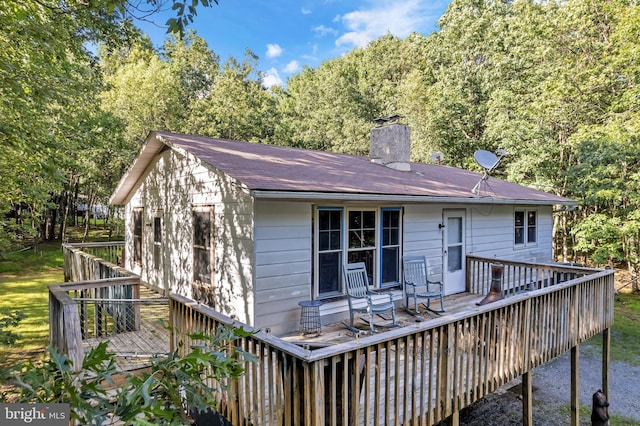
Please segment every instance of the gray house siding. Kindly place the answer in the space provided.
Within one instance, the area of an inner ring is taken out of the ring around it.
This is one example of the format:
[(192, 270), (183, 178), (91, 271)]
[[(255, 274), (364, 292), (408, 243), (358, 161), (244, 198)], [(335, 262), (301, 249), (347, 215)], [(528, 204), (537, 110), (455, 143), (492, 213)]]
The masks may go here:
[(268, 328), (277, 333), (294, 330), (298, 327), (300, 307), (297, 302), (311, 298), (311, 252), (312, 240), (311, 215), (312, 209), (310, 203), (275, 201), (263, 201), (257, 200), (255, 218), (255, 273), (256, 326), (264, 329)]
[[(495, 205), (493, 206), (474, 206), (471, 210), (471, 220), (468, 226), (467, 240), (468, 238), (467, 252), (478, 256), (489, 257), (497, 256), (501, 258), (544, 263), (552, 262), (552, 231), (553, 223), (552, 210), (550, 206), (529, 206)], [(535, 210), (537, 214), (537, 240), (535, 244), (529, 244), (521, 246), (516, 246), (514, 240), (514, 210)]]

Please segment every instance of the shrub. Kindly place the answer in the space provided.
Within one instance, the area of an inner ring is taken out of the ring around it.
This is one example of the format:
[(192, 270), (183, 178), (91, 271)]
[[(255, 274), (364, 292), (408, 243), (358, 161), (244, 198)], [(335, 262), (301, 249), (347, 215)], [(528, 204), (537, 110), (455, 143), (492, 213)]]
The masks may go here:
[(0, 394), (0, 401), (52, 403), (70, 403), (71, 417), (81, 424), (109, 424), (115, 420), (134, 425), (175, 425), (188, 423), (188, 409), (203, 411), (215, 406), (219, 392), (224, 391), (229, 381), (244, 374), (246, 362), (255, 360), (251, 355), (234, 346), (234, 342), (237, 338), (251, 335), (242, 328), (219, 326), (214, 335), (200, 334), (189, 335), (190, 339), (203, 343), (193, 347), (187, 355), (179, 356), (181, 347), (166, 356), (153, 359), (149, 371), (139, 375), (127, 374), (124, 385), (109, 391), (113, 384), (112, 376), (116, 373), (114, 354), (106, 352), (107, 343), (102, 343), (85, 355), (81, 372), (74, 370), (72, 360), (49, 346), (47, 358), (37, 364), (31, 361), (0, 372), (0, 379), (13, 385)]
[(18, 310), (13, 312), (0, 312), (0, 344), (5, 345), (10, 345), (16, 342), (21, 336), (18, 334), (10, 330), (7, 330), (7, 328), (15, 327), (27, 316)]

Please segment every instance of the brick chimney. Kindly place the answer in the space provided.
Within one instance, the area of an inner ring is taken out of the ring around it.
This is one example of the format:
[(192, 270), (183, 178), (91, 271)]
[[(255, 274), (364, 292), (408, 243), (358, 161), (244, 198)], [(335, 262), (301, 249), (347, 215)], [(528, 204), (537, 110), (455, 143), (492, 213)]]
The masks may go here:
[(371, 131), (371, 138), (370, 157), (372, 162), (384, 165), (390, 168), (401, 171), (410, 171), (410, 131), (409, 127), (398, 122), (399, 116), (394, 116), (373, 120), (378, 124)]

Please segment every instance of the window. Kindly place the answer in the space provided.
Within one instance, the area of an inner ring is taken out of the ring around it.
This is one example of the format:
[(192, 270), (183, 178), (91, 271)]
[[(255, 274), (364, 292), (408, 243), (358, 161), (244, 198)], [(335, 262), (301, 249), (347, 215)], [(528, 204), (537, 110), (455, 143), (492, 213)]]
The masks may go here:
[(347, 263), (351, 263), (364, 262), (369, 276), (369, 285), (374, 285), (375, 281), (376, 259), (376, 210), (352, 210), (348, 212), (348, 244)]
[(162, 255), (162, 221), (161, 217), (154, 217), (153, 234), (154, 239), (153, 242), (153, 248), (154, 266), (157, 270), (161, 269)]
[(140, 265), (142, 264), (143, 221), (143, 208), (135, 208), (133, 211), (133, 263)]
[(447, 217), (446, 228), (445, 226), (446, 232), (447, 272), (453, 272), (460, 271), (464, 268), (462, 263), (464, 255), (463, 252), (464, 244), (463, 231), (463, 218), (460, 216)]
[(381, 274), (381, 286), (395, 285), (400, 282), (400, 238), (401, 234), (400, 223), (400, 209), (382, 209), (382, 233)]
[(514, 239), (515, 245), (529, 245), (537, 243), (537, 215), (535, 210), (516, 210), (514, 215), (515, 235)]
[(327, 297), (328, 296), (337, 295), (342, 293), (342, 260), (343, 256), (342, 251), (342, 219), (343, 213), (342, 209), (318, 209), (317, 253), (318, 277), (317, 279), (319, 295)]
[(193, 278), (194, 282), (204, 284), (212, 284), (213, 258), (212, 217), (211, 209), (206, 208), (204, 209), (197, 209), (193, 211)]
[(365, 262), (371, 287), (378, 288), (396, 285), (400, 282), (401, 236), (401, 208), (363, 209), (344, 209), (340, 207), (320, 207), (316, 210), (314, 240), (314, 279), (317, 298), (341, 297), (344, 293), (342, 278), (342, 263)]

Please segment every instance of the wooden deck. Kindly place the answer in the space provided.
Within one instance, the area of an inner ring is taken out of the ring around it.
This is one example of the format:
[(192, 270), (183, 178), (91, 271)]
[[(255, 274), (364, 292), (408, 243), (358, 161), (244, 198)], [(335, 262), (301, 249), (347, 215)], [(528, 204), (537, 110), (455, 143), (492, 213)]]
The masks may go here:
[[(107, 337), (95, 338), (87, 339), (83, 341), (83, 348), (85, 353), (96, 347), (103, 342), (108, 342), (107, 351), (115, 354), (116, 368), (120, 371), (129, 371), (148, 367), (152, 358), (165, 355), (170, 351), (170, 332), (157, 320), (146, 320), (143, 318), (140, 331), (135, 331), (115, 334)], [(169, 306), (164, 306), (167, 311)]]
[[(154, 304), (152, 308), (142, 308), (140, 330), (136, 331), (115, 334), (105, 337), (92, 338), (83, 340), (83, 348), (85, 353), (96, 347), (102, 342), (108, 342), (107, 351), (116, 355), (116, 364), (119, 371), (129, 371), (148, 367), (152, 358), (166, 354), (170, 351), (170, 341), (171, 335), (158, 318), (168, 318), (168, 303), (163, 305)], [(439, 314), (428, 311), (421, 306), (421, 313), (417, 315), (410, 315), (399, 303), (396, 310), (398, 327), (378, 327), (378, 334), (394, 330), (401, 327), (410, 327), (416, 324), (447, 317), (474, 307), (476, 302), (483, 298), (479, 295), (468, 293), (461, 293), (445, 297), (445, 306), (446, 312)], [(322, 327), (320, 335), (311, 337), (298, 333), (292, 333), (282, 337), (283, 340), (305, 348), (313, 348), (324, 347), (353, 341), (370, 334), (368, 324), (358, 318), (355, 325), (362, 329), (362, 333), (357, 335), (340, 322), (333, 323)], [(390, 322), (383, 319), (379, 319), (382, 324)], [(154, 318), (149, 318), (150, 313)]]
[[(523, 403), (523, 424), (532, 426), (532, 369), (570, 350), (572, 375), (570, 394), (572, 425), (579, 425), (578, 344), (601, 332), (603, 336), (602, 390), (608, 395), (609, 376), (610, 328), (613, 322), (614, 276), (612, 271), (553, 264), (541, 264), (499, 260), (505, 267), (501, 290), (510, 297), (481, 306), (476, 305), (492, 287), (491, 266), (497, 259), (466, 256), (466, 293), (445, 297), (445, 314), (423, 313), (413, 317), (398, 304), (397, 313), (399, 327), (379, 328), (379, 332), (370, 334), (366, 322), (357, 320), (364, 332), (355, 334), (341, 323), (323, 324), (320, 335), (315, 337), (295, 333), (282, 338), (254, 327), (255, 333), (235, 340), (232, 345), (250, 354), (257, 362), (247, 363), (245, 374), (229, 383), (230, 391), (219, 394), (221, 411), (234, 424), (322, 426), (327, 425), (434, 425), (446, 419), (456, 426), (460, 410), (522, 375)], [(137, 308), (127, 320), (140, 318), (141, 327), (136, 333), (123, 329), (116, 309), (113, 320), (115, 325), (110, 349), (123, 355), (122, 368), (140, 368), (141, 360), (167, 351), (166, 342), (186, 353), (191, 345), (191, 333), (214, 331), (220, 325), (244, 326), (208, 307), (178, 295), (168, 297), (171, 334), (146, 321)], [(110, 287), (139, 286), (139, 278), (111, 264), (103, 264), (99, 258), (82, 256), (76, 251), (69, 258), (72, 268), (90, 281), (50, 286), (51, 342), (75, 360), (81, 360), (84, 347), (79, 304), (95, 300), (99, 296), (77, 296), (70, 292)], [(104, 305), (106, 313), (112, 303), (135, 304), (138, 293), (131, 299), (113, 300), (122, 293), (114, 291)], [(98, 331), (106, 330), (100, 322)]]
[[(481, 293), (463, 293), (445, 298), (446, 313), (412, 316), (397, 309), (400, 326), (371, 334), (355, 334), (341, 324), (323, 325), (320, 337), (307, 337), (298, 333), (280, 338), (261, 331), (235, 344), (256, 357), (257, 363), (248, 365), (244, 375), (232, 384), (232, 393), (223, 397), (228, 408), (225, 414), (234, 424), (289, 425), (434, 425), (448, 418), (455, 426), (460, 410), (522, 375), (523, 387), (523, 424), (532, 425), (532, 389), (531, 370), (568, 351), (572, 352), (572, 371), (577, 368), (576, 349), (579, 343), (603, 331), (603, 360), (602, 389), (608, 391), (609, 328), (613, 320), (613, 272), (540, 265), (513, 264), (506, 279), (511, 296), (482, 306), (475, 305), (484, 298)], [(213, 310), (176, 295), (171, 295), (170, 306), (176, 332), (172, 337), (176, 341), (183, 340), (187, 334), (203, 329), (210, 330), (229, 320)], [(577, 375), (567, 392), (571, 394), (572, 424), (578, 426)], [(488, 269), (484, 259), (474, 260), (476, 264), (468, 266), (469, 276)]]
[[(398, 327), (385, 327), (392, 322), (387, 317), (376, 320), (377, 328), (376, 334), (392, 331), (400, 327), (410, 327), (436, 319), (452, 317), (461, 312), (467, 312), (476, 308), (476, 303), (482, 300), (483, 296), (465, 292), (444, 297), (445, 313), (436, 313), (428, 310), (421, 305), (419, 314), (413, 315), (406, 311), (401, 302), (397, 302), (396, 313)], [(285, 335), (280, 337), (285, 341), (305, 347), (314, 348), (324, 347), (349, 342), (371, 334), (368, 324), (360, 318), (356, 318), (355, 326), (362, 331), (358, 335), (349, 329), (341, 322), (337, 322), (321, 326), (321, 333), (317, 336), (304, 334), (298, 332)], [(345, 311), (345, 320), (348, 320), (348, 313)]]

